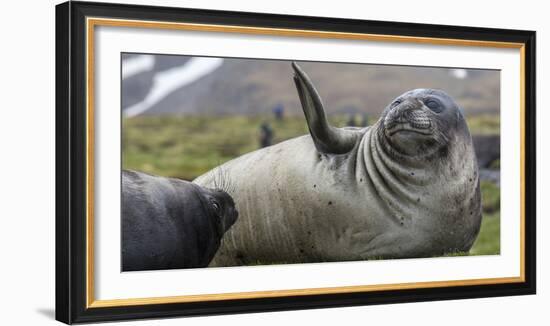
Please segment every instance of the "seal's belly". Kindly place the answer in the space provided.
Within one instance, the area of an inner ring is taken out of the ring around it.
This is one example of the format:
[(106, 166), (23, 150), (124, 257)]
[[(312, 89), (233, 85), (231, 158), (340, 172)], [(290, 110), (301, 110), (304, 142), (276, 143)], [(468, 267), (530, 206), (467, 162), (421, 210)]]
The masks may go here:
[[(315, 150), (293, 150), (293, 145), (278, 149), (275, 145), (270, 151), (259, 151), (221, 167), (234, 176), (247, 176), (242, 178), (233, 179), (235, 190), (233, 194), (239, 214), (239, 219), (226, 235), (220, 249), (211, 265), (216, 266), (224, 266), (272, 263), (294, 263), (356, 260), (369, 255), (368, 244), (374, 237), (380, 239), (381, 230), (391, 227), (386, 221), (384, 209), (375, 201), (373, 196), (357, 189), (354, 175), (342, 168), (347, 162), (340, 162), (340, 168), (336, 174), (332, 164), (327, 164), (326, 158), (320, 158)], [(273, 158), (269, 155), (276, 155), (278, 159)], [(294, 158), (290, 163), (288, 157)]]

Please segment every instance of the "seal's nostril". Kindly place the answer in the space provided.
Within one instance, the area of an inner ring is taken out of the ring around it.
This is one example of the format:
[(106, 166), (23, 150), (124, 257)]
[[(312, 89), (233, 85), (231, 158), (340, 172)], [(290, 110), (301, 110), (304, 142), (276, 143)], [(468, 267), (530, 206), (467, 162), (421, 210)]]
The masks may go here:
[(412, 120), (410, 119), (415, 117), (415, 114), (414, 109), (412, 106), (407, 108), (402, 112), (402, 116), (408, 120)]

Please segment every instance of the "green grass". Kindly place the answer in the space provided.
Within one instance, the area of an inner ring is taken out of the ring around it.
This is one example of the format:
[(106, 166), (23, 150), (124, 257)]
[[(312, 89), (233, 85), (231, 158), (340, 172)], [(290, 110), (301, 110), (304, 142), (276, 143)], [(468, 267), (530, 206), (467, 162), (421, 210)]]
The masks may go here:
[(478, 236), (473, 246), (470, 251), (470, 255), (492, 255), (500, 253), (500, 188), (493, 183), (484, 181), (480, 184), (482, 197), (482, 209), (483, 215), (481, 228)]
[[(123, 120), (123, 168), (133, 169), (158, 175), (176, 177), (187, 180), (191, 180), (213, 168), (227, 161), (246, 153), (258, 149), (259, 127), (262, 122), (269, 122), (274, 132), (274, 144), (309, 132), (303, 116), (287, 116), (283, 122), (277, 121), (268, 116), (141, 116)], [(492, 183), (483, 182), (481, 186), (483, 209), (483, 219), (480, 233), (470, 253), (476, 255), (498, 254), (500, 250), (500, 189)], [(499, 116), (479, 115), (466, 118), (472, 134), (485, 134), (498, 133), (500, 129)], [(344, 126), (347, 116), (343, 115), (330, 116), (331, 123), (335, 126)]]
[(489, 214), (484, 214), (483, 218), (480, 232), (473, 246), (470, 251), (470, 255), (491, 255), (500, 254), (500, 212)]

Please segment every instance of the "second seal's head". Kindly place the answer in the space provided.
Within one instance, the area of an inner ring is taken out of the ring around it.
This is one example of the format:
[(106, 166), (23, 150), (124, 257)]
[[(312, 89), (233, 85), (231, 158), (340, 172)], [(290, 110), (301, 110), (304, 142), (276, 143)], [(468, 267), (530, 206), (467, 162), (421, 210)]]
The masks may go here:
[(202, 195), (204, 198), (204, 205), (211, 219), (211, 221), (214, 225), (220, 237), (237, 221), (239, 215), (232, 197), (225, 191), (221, 189), (217, 189), (203, 188)]
[(386, 140), (389, 150), (405, 156), (423, 156), (430, 155), (446, 147), (455, 134), (457, 129), (465, 127), (464, 119), (458, 106), (451, 97), (441, 90), (429, 89), (415, 89), (398, 96), (383, 112), (379, 131)]

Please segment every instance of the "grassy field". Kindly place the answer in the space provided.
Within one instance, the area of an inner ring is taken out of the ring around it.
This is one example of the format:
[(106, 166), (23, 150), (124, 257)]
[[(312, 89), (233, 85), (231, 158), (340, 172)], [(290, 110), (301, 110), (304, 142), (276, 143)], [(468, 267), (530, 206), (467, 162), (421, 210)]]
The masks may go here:
[(480, 232), (476, 241), (470, 251), (470, 255), (481, 255), (500, 254), (500, 188), (492, 183), (483, 181), (481, 185), (483, 216)]
[[(268, 122), (274, 131), (273, 144), (308, 133), (303, 116), (288, 116), (282, 122), (266, 116), (220, 116), (219, 117), (201, 116), (144, 116), (123, 120), (123, 168), (137, 170), (153, 174), (191, 180), (216, 166), (243, 154), (256, 150), (259, 146), (259, 127), (264, 122)], [(470, 253), (475, 255), (498, 254), (500, 250), (500, 189), (493, 184), (485, 182), (481, 184), (484, 216), (480, 233)], [(500, 123), (498, 116), (486, 115), (478, 115), (467, 119), (472, 134), (484, 134), (499, 133)], [(344, 126), (348, 116), (330, 116), (331, 123), (336, 126)]]

